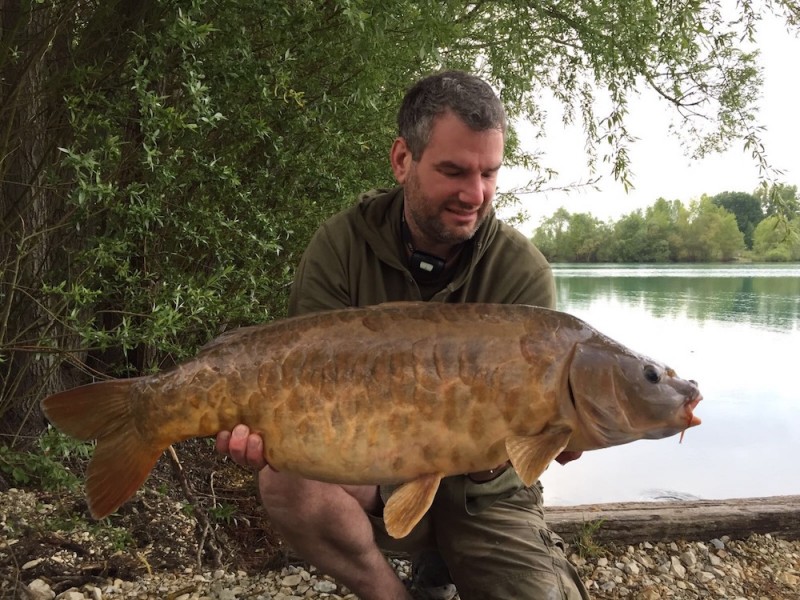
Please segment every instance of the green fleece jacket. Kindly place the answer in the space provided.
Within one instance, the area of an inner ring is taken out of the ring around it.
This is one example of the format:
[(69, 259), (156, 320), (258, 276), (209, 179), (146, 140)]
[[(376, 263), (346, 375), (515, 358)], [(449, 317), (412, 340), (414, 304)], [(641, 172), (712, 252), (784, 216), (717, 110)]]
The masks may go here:
[[(389, 190), (373, 190), (362, 195), (356, 204), (326, 221), (314, 235), (301, 260), (291, 292), (289, 314), (295, 315), (346, 307), (373, 305), (390, 301), (422, 301), (420, 290), (407, 266), (406, 254), (401, 235), (403, 191), (400, 187)], [(553, 275), (548, 263), (535, 246), (520, 233), (498, 220), (492, 211), (463, 251), (458, 268), (449, 284), (432, 297), (430, 301), (449, 302), (480, 302), (528, 304), (553, 308), (555, 304), (555, 288)]]

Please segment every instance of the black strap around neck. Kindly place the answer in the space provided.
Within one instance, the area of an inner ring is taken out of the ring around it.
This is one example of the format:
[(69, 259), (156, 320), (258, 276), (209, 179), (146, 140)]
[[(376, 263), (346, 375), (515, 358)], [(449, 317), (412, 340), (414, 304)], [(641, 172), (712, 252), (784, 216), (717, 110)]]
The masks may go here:
[(408, 249), (408, 265), (412, 275), (419, 283), (427, 283), (435, 281), (440, 278), (445, 270), (447, 261), (443, 258), (429, 253), (417, 250), (414, 248), (410, 229), (406, 221), (403, 212), (402, 221), (402, 238), (404, 246)]

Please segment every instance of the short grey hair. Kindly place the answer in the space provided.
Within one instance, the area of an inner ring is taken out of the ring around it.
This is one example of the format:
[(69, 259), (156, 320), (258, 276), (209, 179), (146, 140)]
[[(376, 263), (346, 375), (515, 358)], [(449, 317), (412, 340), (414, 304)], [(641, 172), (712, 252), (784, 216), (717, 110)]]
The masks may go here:
[(421, 79), (408, 90), (402, 102), (397, 118), (399, 134), (405, 141), (411, 153), (413, 160), (418, 161), (429, 141), (435, 118), (449, 110), (456, 114), (473, 131), (500, 130), (505, 137), (506, 127), (506, 114), (502, 103), (489, 84), (477, 76), (461, 71), (450, 70), (437, 73)]

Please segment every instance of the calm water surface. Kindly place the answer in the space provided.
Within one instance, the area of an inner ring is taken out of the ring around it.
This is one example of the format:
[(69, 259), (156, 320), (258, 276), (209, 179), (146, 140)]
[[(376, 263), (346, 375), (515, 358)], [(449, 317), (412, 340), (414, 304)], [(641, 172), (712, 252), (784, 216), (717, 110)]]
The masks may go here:
[(602, 332), (640, 352), (670, 365), (684, 378), (698, 380), (704, 399), (695, 411), (704, 424), (688, 431), (681, 445), (676, 437), (657, 441), (645, 440), (622, 446), (585, 453), (581, 459), (565, 466), (554, 463), (542, 477), (547, 504), (571, 504), (655, 499), (667, 497), (722, 498), (800, 494), (800, 284), (800, 265), (684, 266), (554, 265), (560, 310), (577, 315)]

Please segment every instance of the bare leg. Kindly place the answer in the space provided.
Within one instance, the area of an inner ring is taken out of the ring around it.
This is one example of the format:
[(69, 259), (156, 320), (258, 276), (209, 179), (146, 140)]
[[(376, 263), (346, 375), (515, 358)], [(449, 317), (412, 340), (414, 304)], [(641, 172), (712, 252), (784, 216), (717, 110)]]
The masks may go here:
[(362, 600), (410, 600), (409, 594), (375, 543), (372, 527), (364, 511), (377, 509), (379, 501), (377, 488), (373, 486), (344, 486), (308, 480), (286, 473), (279, 473), (267, 467), (259, 472), (259, 487), (261, 498), (273, 524), (295, 551), (318, 568), (349, 588)]

